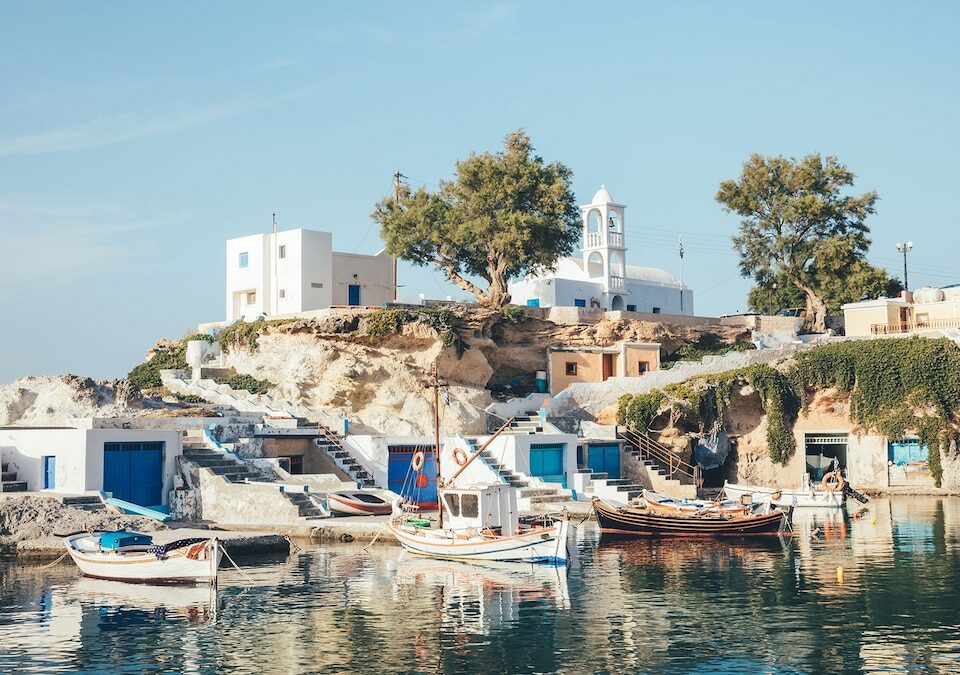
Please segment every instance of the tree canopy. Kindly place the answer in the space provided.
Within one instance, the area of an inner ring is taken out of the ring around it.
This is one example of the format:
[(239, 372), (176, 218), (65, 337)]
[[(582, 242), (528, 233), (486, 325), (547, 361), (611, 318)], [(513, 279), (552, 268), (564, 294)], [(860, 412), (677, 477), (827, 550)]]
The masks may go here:
[(812, 154), (800, 160), (754, 154), (744, 163), (740, 179), (722, 181), (716, 198), (726, 209), (742, 217), (739, 234), (732, 238), (740, 257), (740, 269), (743, 276), (752, 278), (761, 286), (771, 290), (773, 282), (785, 282), (802, 293), (813, 331), (823, 332), (828, 308), (826, 299), (831, 291), (849, 282), (851, 273), (856, 273), (859, 281), (871, 287), (876, 284), (875, 271), (864, 259), (869, 243), (866, 217), (874, 213), (878, 195), (872, 191), (856, 196), (844, 194), (845, 189), (853, 185), (855, 175), (834, 157)]
[[(501, 152), (474, 154), (456, 163), (454, 181), (441, 181), (437, 192), (400, 185), (394, 194), (380, 199), (372, 216), (380, 225), (388, 253), (422, 266), (434, 265), (459, 287), (475, 295), (481, 304), (496, 307), (509, 303), (508, 283), (512, 279), (554, 268), (559, 258), (571, 254), (580, 237), (579, 214), (571, 188), (572, 170), (558, 162), (548, 164), (536, 154), (527, 134), (519, 130), (508, 135)], [(473, 282), (470, 277), (485, 280), (486, 288)]]

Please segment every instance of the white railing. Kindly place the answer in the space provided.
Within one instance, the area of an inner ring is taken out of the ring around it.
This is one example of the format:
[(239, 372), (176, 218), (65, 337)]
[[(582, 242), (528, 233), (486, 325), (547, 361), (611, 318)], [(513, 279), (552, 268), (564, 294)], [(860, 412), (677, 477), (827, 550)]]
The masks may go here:
[(601, 246), (602, 244), (601, 234), (597, 232), (586, 233), (586, 245), (588, 248)]
[(610, 276), (610, 289), (621, 290), (625, 288), (625, 278), (618, 276)]
[(624, 241), (623, 234), (618, 232), (608, 232), (608, 245), (613, 246), (619, 247), (623, 247)]
[(888, 324), (871, 324), (871, 333), (876, 335), (907, 334), (931, 330), (946, 329), (956, 329), (960, 328), (960, 318), (945, 318), (922, 321), (916, 321)]

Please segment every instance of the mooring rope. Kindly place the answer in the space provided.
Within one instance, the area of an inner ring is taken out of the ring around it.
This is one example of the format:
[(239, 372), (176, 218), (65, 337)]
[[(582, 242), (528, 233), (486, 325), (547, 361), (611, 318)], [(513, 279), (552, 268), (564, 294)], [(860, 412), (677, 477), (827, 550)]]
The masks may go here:
[(42, 566), (36, 569), (43, 570), (48, 569), (53, 567), (57, 565), (69, 555), (69, 551), (67, 551), (54, 561), (48, 564)]
[(361, 550), (367, 553), (369, 548), (374, 545), (381, 535), (386, 528), (389, 521), (385, 521), (377, 532), (374, 538), (369, 542), (370, 543)]
[(229, 554), (225, 547), (220, 547), (224, 555), (232, 565), (251, 585), (254, 583), (253, 579), (242, 570), (235, 562)]

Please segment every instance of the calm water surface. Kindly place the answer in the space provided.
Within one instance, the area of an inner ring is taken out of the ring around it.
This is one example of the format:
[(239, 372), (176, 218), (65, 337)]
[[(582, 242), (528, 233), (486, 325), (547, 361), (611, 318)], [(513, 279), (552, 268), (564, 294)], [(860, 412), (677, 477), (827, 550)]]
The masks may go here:
[(798, 513), (792, 542), (738, 543), (607, 541), (590, 523), (576, 528), (570, 543), (570, 568), (468, 566), (402, 556), (398, 548), (377, 546), (368, 553), (354, 546), (310, 547), (287, 558), (251, 562), (244, 566), (253, 583), (228, 569), (215, 599), (206, 588), (154, 588), (83, 579), (69, 563), (42, 571), (0, 558), (0, 671), (5, 672), (487, 672), (960, 672), (960, 499), (907, 497), (872, 501), (861, 514)]

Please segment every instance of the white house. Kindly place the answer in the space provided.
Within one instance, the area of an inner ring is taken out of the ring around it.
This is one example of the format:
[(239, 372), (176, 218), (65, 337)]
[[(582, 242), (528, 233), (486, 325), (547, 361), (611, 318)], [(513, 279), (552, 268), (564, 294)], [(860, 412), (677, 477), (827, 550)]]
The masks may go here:
[(583, 225), (582, 256), (561, 258), (554, 271), (538, 275), (531, 275), (508, 286), (513, 302), (530, 306), (570, 306), (680, 315), (693, 315), (693, 292), (663, 269), (627, 265), (625, 260), (626, 248), (624, 224), (624, 205), (616, 203), (605, 187), (601, 186), (590, 204), (581, 206)]
[(259, 234), (226, 240), (226, 321), (241, 319), (251, 321), (262, 315), (292, 314), (335, 306), (378, 306), (395, 299), (396, 271), (394, 260), (383, 251), (373, 256), (332, 251), (332, 233), (306, 229), (295, 229), (268, 234)]
[[(24, 481), (28, 491), (46, 491), (76, 495), (103, 490), (112, 493), (114, 497), (145, 506), (159, 506), (167, 503), (167, 496), (173, 485), (177, 458), (182, 452), (182, 433), (175, 429), (102, 428), (96, 419), (78, 419), (71, 427), (0, 427), (0, 461), (9, 480)], [(124, 426), (132, 427), (136, 421), (132, 420)]]

